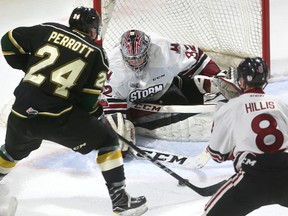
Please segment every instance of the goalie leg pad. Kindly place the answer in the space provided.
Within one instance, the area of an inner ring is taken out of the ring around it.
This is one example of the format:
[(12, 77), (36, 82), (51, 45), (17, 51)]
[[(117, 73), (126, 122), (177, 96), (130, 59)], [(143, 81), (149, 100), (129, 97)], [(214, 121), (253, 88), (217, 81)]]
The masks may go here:
[[(109, 123), (111, 126), (116, 132), (117, 133), (122, 136), (129, 141), (131, 141), (135, 146), (136, 141), (135, 134), (135, 130), (134, 126), (132, 122), (126, 119), (124, 119), (123, 114), (118, 112), (119, 113), (117, 113), (106, 115), (106, 118)], [(119, 139), (119, 141), (120, 147), (122, 152), (128, 151), (129, 147), (125, 142)]]

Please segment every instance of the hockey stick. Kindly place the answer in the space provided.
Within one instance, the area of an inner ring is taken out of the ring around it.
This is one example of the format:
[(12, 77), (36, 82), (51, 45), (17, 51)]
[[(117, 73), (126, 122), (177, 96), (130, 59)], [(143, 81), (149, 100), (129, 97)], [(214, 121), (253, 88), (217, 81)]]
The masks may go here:
[(134, 104), (130, 107), (137, 110), (146, 111), (158, 113), (214, 113), (217, 109), (217, 104), (196, 105), (162, 105), (154, 104), (145, 103), (141, 104)]
[[(206, 151), (206, 147), (199, 155), (189, 157), (187, 156), (177, 154), (153, 149), (149, 148), (141, 147), (138, 146), (139, 148), (148, 154), (155, 160), (183, 166), (184, 167), (191, 169), (199, 169), (206, 165), (210, 158), (210, 154)], [(135, 152), (137, 153), (133, 154), (136, 158), (143, 158), (143, 157), (139, 152)]]
[(196, 186), (192, 184), (187, 180), (183, 178), (161, 163), (153, 158), (148, 154), (144, 151), (140, 149), (140, 148), (133, 144), (133, 142), (129, 141), (122, 136), (118, 134), (118, 137), (123, 141), (130, 147), (147, 159), (160, 168), (166, 172), (170, 175), (175, 178), (181, 183), (187, 186), (191, 189), (198, 193), (199, 195), (204, 196), (210, 196), (214, 194), (220, 187), (226, 183), (226, 180), (224, 180), (220, 182), (210, 186), (202, 188)]

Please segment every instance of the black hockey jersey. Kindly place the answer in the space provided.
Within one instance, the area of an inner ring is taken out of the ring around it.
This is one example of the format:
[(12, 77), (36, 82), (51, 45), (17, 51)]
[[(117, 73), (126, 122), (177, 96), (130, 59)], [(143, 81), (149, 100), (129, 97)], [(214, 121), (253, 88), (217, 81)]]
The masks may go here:
[[(14, 92), (16, 99), (12, 109), (15, 114), (25, 117), (35, 114), (58, 115), (70, 109), (74, 105), (81, 105), (83, 95), (89, 96), (89, 98), (97, 98), (102, 91), (106, 78), (106, 74), (108, 70), (108, 61), (104, 50), (93, 42), (89, 36), (82, 32), (79, 32), (63, 25), (55, 23), (45, 23), (29, 27), (22, 27), (16, 28), (10, 31), (3, 36), (1, 42), (3, 53), (9, 65), (14, 68), (23, 70), (26, 74), (17, 87)], [(93, 105), (90, 105), (91, 110)]]

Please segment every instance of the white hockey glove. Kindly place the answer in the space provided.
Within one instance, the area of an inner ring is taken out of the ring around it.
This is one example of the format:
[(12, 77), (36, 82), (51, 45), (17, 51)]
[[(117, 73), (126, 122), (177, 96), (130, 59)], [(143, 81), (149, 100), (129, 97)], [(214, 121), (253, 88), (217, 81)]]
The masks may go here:
[[(241, 89), (238, 86), (236, 82), (237, 79), (235, 70), (233, 68), (229, 68), (227, 71), (223, 70), (213, 77), (210, 77), (202, 75), (197, 75), (194, 77), (194, 81), (200, 92), (204, 94), (207, 93), (217, 94), (220, 93), (227, 99), (231, 99), (238, 96), (242, 93)], [(205, 80), (209, 80), (211, 84), (210, 92), (206, 92), (204, 88), (204, 84)]]
[(233, 68), (229, 68), (229, 70), (219, 72), (216, 76), (212, 77), (211, 82), (211, 93), (215, 93), (219, 92), (227, 99), (231, 99), (239, 96), (241, 93), (242, 92), (236, 82), (236, 74), (234, 69)]
[[(135, 146), (136, 141), (135, 134), (135, 130), (134, 126), (132, 122), (126, 119), (124, 119), (123, 114), (119, 112), (112, 114), (107, 114), (106, 117), (107, 121), (109, 122), (111, 126), (118, 134), (122, 136), (129, 141), (131, 141)], [(120, 147), (122, 152), (126, 152), (129, 150), (129, 146), (123, 141), (120, 138), (119, 141)]]

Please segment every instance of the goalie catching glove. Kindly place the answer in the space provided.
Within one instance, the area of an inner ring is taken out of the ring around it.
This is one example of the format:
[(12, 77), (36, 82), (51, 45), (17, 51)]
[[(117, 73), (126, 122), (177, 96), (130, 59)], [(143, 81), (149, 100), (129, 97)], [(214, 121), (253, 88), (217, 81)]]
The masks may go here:
[[(115, 113), (106, 115), (106, 118), (109, 123), (111, 126), (116, 132), (117, 133), (129, 141), (131, 141), (135, 146), (136, 141), (135, 134), (135, 130), (134, 126), (132, 122), (126, 119), (124, 119), (123, 114), (119, 112)], [(129, 150), (129, 146), (123, 141), (120, 138), (119, 141), (120, 147), (122, 152), (126, 152)]]
[(236, 82), (236, 74), (235, 70), (231, 67), (226, 71), (222, 71), (212, 78), (211, 83), (211, 92), (214, 93), (215, 89), (214, 91), (215, 87), (217, 92), (217, 90), (227, 99), (231, 99), (239, 96), (242, 92)]
[(210, 80), (211, 85), (210, 89), (210, 93), (211, 93), (215, 94), (220, 93), (227, 99), (231, 99), (239, 96), (242, 92), (240, 88), (238, 86), (236, 82), (236, 74), (234, 69), (229, 67), (228, 71), (224, 70), (220, 72), (216, 75), (212, 77), (210, 77), (202, 75), (196, 75), (194, 78), (195, 83), (197, 86), (200, 92), (205, 93), (206, 93), (203, 87), (205, 79), (206, 80)]

